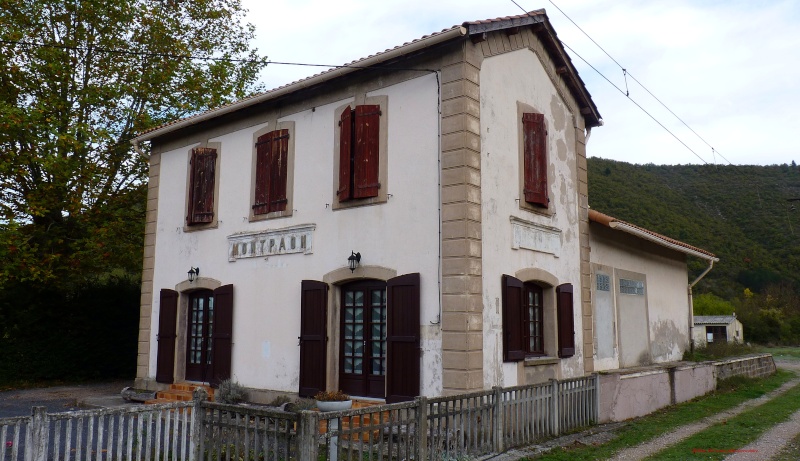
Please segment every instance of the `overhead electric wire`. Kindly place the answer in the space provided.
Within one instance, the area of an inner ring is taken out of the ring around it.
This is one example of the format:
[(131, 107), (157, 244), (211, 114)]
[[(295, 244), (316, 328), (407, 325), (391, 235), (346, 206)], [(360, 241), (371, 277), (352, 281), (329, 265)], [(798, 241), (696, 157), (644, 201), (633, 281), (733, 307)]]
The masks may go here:
[(22, 40), (10, 40), (0, 39), (0, 43), (19, 45), (43, 48), (50, 48), (63, 49), (77, 51), (89, 51), (113, 54), (123, 54), (141, 56), (158, 57), (176, 59), (185, 59), (206, 60), (224, 62), (263, 63), (268, 64), (316, 67), (339, 68), (370, 69), (415, 71), (422, 72), (436, 72), (435, 70), (422, 68), (390, 67), (376, 66), (362, 66), (350, 64), (338, 65), (329, 64), (311, 63), (286, 62), (256, 59), (209, 57), (190, 55), (127, 50), (98, 47), (74, 46), (52, 43), (42, 43), (30, 42)]
[[(676, 135), (632, 98), (624, 91), (585, 59), (572, 48), (561, 40), (562, 45), (568, 49), (596, 72), (623, 95), (625, 96), (634, 104), (667, 132), (671, 135), (699, 159), (705, 164), (709, 164), (705, 160), (683, 141)], [(509, 0), (513, 3), (528, 15), (531, 14), (514, 0)]]
[(734, 165), (726, 158), (680, 117), (655, 95), (631, 73), (624, 67), (612, 56), (568, 15), (552, 0), (548, 0), (551, 4), (591, 41), (622, 70), (624, 75), (629, 76), (633, 80), (671, 114), (710, 148), (712, 149), (712, 155), (718, 155), (730, 164)]

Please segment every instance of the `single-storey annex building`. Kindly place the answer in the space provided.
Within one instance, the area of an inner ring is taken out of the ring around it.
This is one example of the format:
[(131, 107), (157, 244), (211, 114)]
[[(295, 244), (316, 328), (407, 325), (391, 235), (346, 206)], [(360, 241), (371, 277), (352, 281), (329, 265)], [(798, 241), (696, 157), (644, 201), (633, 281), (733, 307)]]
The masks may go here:
[(177, 381), (215, 383), (231, 377), (251, 390), (251, 399), (269, 399), (275, 392), (312, 395), (318, 390), (340, 389), (354, 396), (394, 401), (579, 376), (599, 370), (678, 359), (690, 341), (691, 311), (685, 259), (687, 244), (664, 245), (665, 238), (625, 233), (590, 220), (585, 147), (591, 129), (602, 125), (601, 116), (543, 10), (523, 15), (463, 23), (352, 63), (241, 101), (158, 127), (135, 138), (134, 147), (149, 143), (150, 172), (137, 377), (137, 386), (156, 389)]
[(693, 338), (696, 346), (705, 346), (714, 343), (724, 343), (743, 342), (743, 325), (737, 318), (735, 312), (731, 315), (714, 315), (694, 316), (694, 325)]

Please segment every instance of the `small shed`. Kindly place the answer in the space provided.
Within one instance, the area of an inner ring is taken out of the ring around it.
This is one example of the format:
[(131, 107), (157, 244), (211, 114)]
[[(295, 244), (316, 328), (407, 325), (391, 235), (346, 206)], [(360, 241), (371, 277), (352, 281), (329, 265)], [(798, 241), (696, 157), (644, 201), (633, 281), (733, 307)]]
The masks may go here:
[(736, 314), (729, 315), (694, 316), (694, 327), (693, 339), (696, 346), (702, 346), (717, 342), (743, 342), (743, 327), (741, 322), (736, 318)]

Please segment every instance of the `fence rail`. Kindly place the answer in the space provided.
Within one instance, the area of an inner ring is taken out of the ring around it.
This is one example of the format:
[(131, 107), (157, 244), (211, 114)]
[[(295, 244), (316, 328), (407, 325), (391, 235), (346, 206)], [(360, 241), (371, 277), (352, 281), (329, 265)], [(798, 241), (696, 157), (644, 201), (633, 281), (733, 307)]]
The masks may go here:
[(107, 461), (233, 460), (286, 461), (337, 461), (432, 460), (469, 458), (500, 452), (597, 422), (599, 402), (598, 374), (586, 377), (508, 388), (497, 387), (485, 391), (435, 398), (418, 397), (415, 401), (334, 412), (289, 412), (208, 402), (200, 395), (190, 402), (48, 414), (43, 407), (34, 407), (31, 416), (0, 419), (0, 461), (94, 460)]

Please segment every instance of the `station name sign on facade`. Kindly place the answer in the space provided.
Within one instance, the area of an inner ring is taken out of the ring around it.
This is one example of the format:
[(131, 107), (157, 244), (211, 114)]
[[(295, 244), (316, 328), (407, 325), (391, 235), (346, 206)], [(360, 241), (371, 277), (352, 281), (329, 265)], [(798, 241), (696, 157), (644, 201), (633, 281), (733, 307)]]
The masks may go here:
[(241, 259), (300, 253), (309, 254), (313, 253), (313, 233), (316, 227), (314, 224), (309, 224), (277, 229), (235, 234), (228, 236), (228, 260), (232, 262)]

